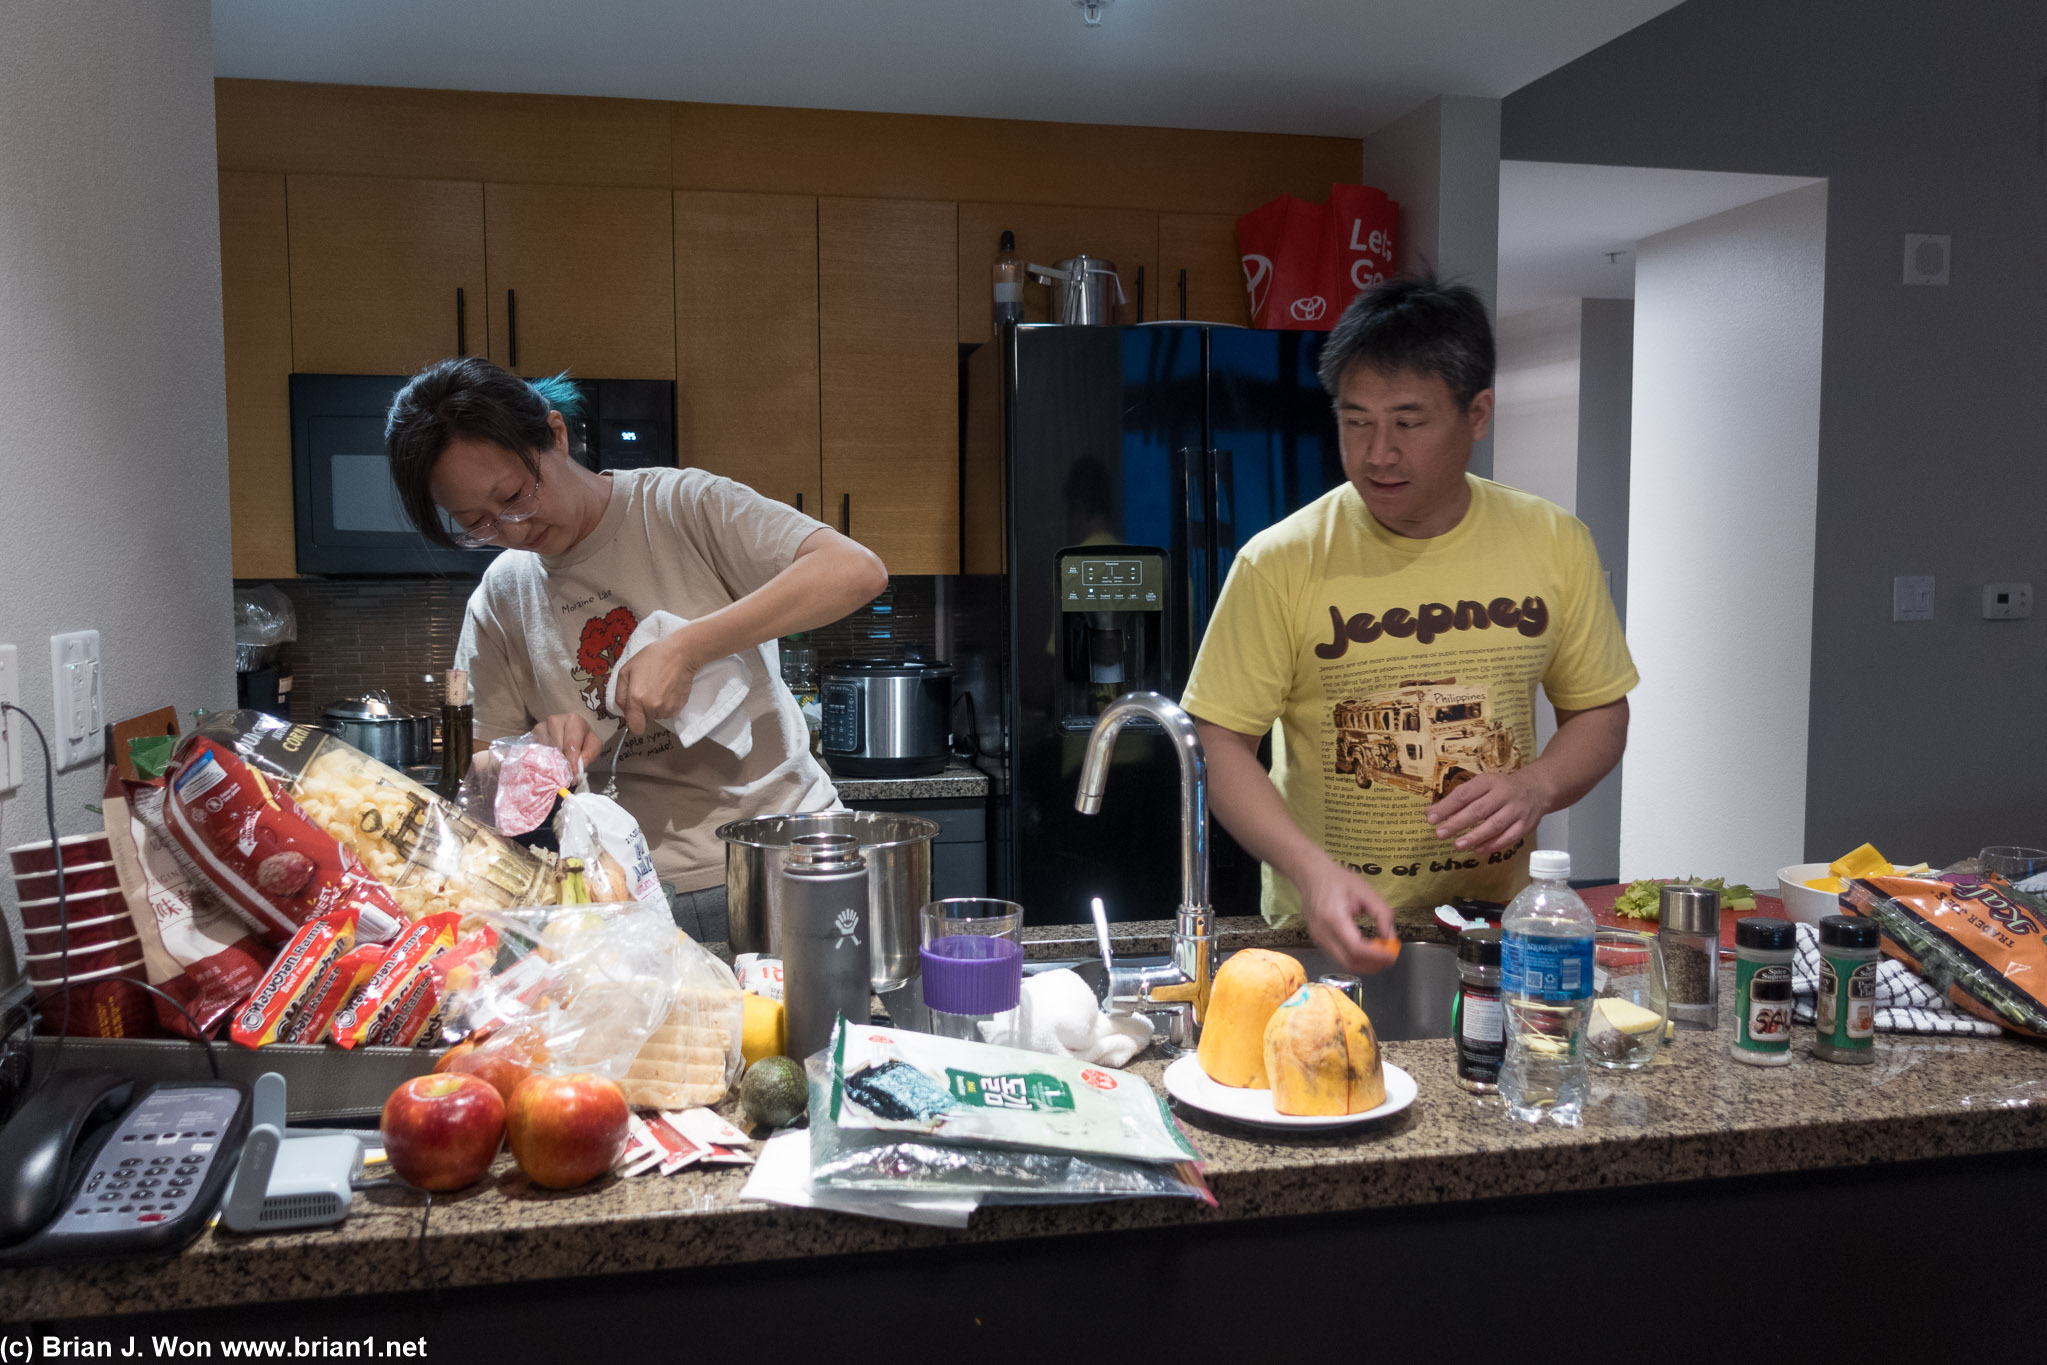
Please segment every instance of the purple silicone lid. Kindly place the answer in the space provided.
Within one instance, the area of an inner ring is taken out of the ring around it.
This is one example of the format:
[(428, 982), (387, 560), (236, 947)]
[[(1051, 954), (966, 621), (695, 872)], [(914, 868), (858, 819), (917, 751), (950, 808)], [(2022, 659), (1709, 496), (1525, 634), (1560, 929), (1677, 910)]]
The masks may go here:
[(1022, 949), (1018, 943), (1002, 938), (977, 935), (956, 935), (940, 938), (920, 949), (923, 999), (928, 1008), (954, 1014), (977, 1015), (995, 1014), (1018, 1008), (1022, 975)]

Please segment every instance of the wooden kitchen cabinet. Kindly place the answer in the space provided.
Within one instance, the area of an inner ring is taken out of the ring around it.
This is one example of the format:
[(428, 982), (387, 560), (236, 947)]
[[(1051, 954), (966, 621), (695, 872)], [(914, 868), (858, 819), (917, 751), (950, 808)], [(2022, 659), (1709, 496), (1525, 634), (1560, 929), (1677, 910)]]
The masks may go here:
[(818, 201), (820, 406), (824, 519), (879, 553), (891, 574), (951, 574), (959, 571), (958, 379), (955, 205), (930, 201), (824, 198)]
[(677, 383), (677, 444), (680, 463), (736, 479), (763, 494), (822, 517), (819, 383), (818, 201), (812, 196), (680, 191), (673, 194), (674, 333)]
[(1161, 214), (1158, 221), (1159, 283), (1155, 318), (1180, 319), (1179, 272), (1185, 269), (1187, 293), (1185, 319), (1251, 326), (1251, 318), (1241, 259), (1236, 240), (1234, 216), (1225, 215)]
[(483, 184), (470, 181), (288, 175), (292, 357), (296, 371), (316, 373), (409, 374), (434, 361), (464, 352), (482, 354), (487, 322)]
[[(1060, 260), (1083, 253), (1114, 262), (1127, 299), (1116, 315), (1119, 323), (1133, 323), (1163, 316), (1159, 291), (1159, 215), (1149, 211), (1102, 208), (990, 203), (961, 203), (958, 207), (958, 342), (969, 345), (989, 340), (992, 330), (992, 266), (1003, 230), (1014, 231), (1019, 254), (1025, 262), (1055, 267)], [(1051, 287), (1027, 276), (1024, 319), (1028, 322), (1050, 322)], [(1144, 271), (1143, 313), (1139, 314), (1138, 271)]]
[(222, 293), (233, 576), (239, 579), (295, 576), (295, 543), (288, 377), (293, 365), (286, 187), (283, 174), (220, 172), (219, 179)]
[(565, 371), (588, 378), (669, 379), (676, 377), (671, 194), (664, 188), (575, 187), (490, 183), (483, 187), (486, 258), (488, 355), (493, 361), (526, 377), (540, 377)]

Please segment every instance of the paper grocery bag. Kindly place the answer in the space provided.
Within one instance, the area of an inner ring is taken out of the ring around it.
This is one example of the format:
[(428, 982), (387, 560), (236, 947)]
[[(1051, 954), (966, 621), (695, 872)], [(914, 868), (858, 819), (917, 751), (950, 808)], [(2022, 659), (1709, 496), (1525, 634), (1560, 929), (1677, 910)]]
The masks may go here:
[(1346, 306), (1361, 290), (1388, 277), (1392, 269), (1399, 206), (1381, 191), (1362, 185), (1336, 184), (1325, 204), (1315, 204), (1286, 194), (1238, 219), (1237, 234), (1254, 327), (1319, 331), (1331, 327)]

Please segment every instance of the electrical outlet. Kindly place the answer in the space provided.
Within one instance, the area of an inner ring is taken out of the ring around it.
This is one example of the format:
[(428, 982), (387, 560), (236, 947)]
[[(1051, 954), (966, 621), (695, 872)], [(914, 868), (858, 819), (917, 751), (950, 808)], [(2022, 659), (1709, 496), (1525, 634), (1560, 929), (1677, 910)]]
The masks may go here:
[[(19, 716), (0, 709), (0, 798), (12, 797), (22, 784), (22, 750), (30, 732)], [(17, 646), (11, 644), (0, 645), (0, 703), (20, 704), (20, 672)]]
[(1990, 620), (2008, 620), (2023, 619), (2030, 616), (2032, 605), (2032, 587), (2029, 582), (1986, 584), (1983, 589), (1982, 618)]
[(100, 661), (100, 637), (96, 629), (51, 636), (50, 646), (55, 725), (52, 737), (56, 769), (67, 772), (100, 757), (104, 751), (104, 726)]
[(1893, 579), (1893, 621), (1913, 621), (1932, 620), (1934, 616), (1935, 577), (1931, 576), (1898, 576)]
[(1951, 236), (1947, 234), (1909, 234), (1904, 234), (1904, 256), (1903, 283), (1907, 285), (1932, 286), (1948, 286), (1950, 273)]

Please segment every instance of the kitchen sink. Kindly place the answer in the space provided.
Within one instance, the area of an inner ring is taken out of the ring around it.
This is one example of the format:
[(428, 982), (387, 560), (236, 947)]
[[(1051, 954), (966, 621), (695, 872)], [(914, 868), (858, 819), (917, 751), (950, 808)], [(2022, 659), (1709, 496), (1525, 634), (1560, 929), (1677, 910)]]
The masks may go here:
[[(1451, 1015), (1458, 984), (1455, 949), (1437, 943), (1407, 942), (1396, 965), (1386, 971), (1363, 977), (1363, 1005), (1381, 1041), (1451, 1037)], [(1300, 961), (1310, 981), (1341, 970), (1319, 947), (1307, 946), (1273, 949)], [(1146, 966), (1164, 965), (1169, 959), (1162, 955), (1117, 957), (1118, 965)], [(1079, 965), (1076, 959), (1026, 962), (1026, 971), (1032, 973)]]

